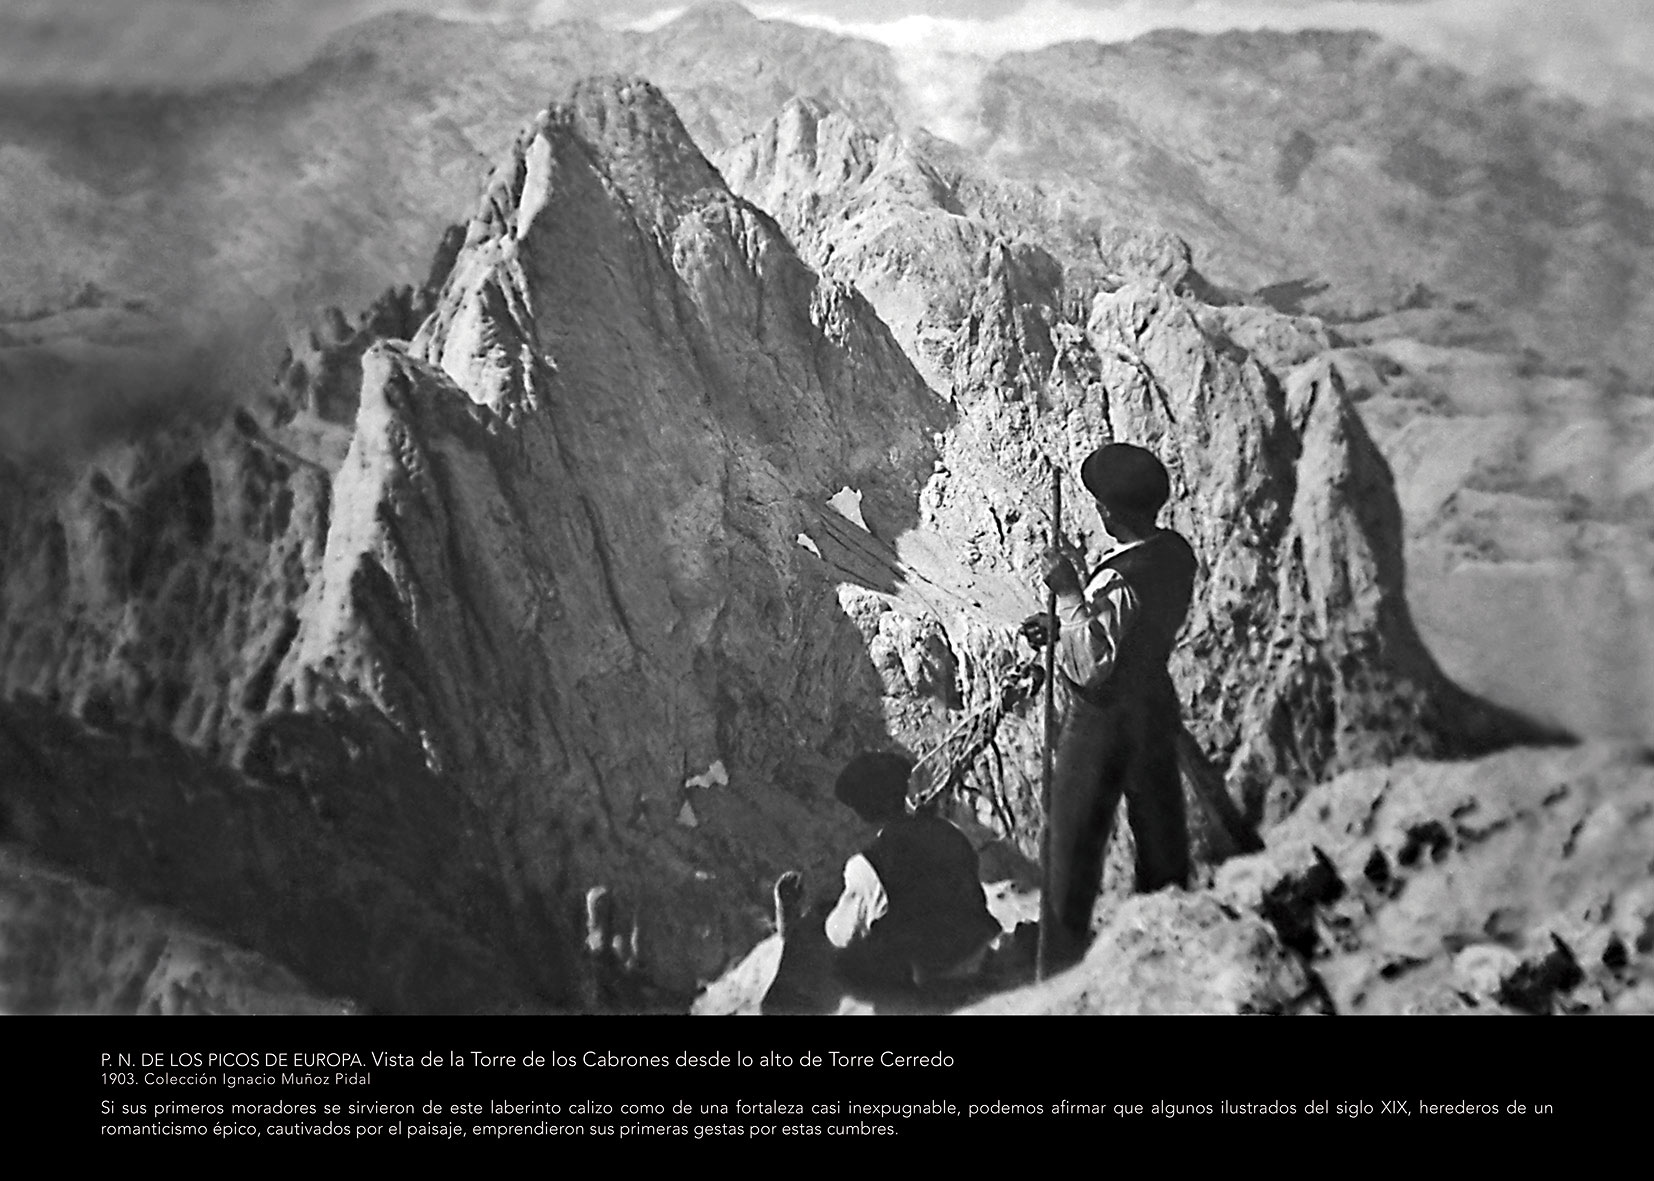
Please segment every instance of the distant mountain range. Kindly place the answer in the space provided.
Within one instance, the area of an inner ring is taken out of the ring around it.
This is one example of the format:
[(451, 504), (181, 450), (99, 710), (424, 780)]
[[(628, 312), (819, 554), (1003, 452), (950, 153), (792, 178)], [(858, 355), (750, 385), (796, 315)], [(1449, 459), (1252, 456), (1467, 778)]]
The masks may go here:
[(358, 306), (386, 285), (417, 281), (440, 227), (463, 217), (476, 170), (503, 150), (521, 116), (587, 73), (616, 71), (646, 76), (664, 89), (700, 147), (714, 157), (761, 127), (789, 97), (813, 97), (876, 134), (929, 127), (967, 142), (931, 142), (931, 155), (967, 206), (975, 179), (1011, 187), (1027, 218), (1072, 259), (1094, 258), (1117, 235), (1155, 227), (1186, 238), (1212, 284), (1282, 306), (1356, 320), (1404, 307), (1458, 308), (1454, 331), (1524, 343), (1550, 356), (1645, 370), (1653, 337), (1654, 129), (1522, 89), (1494, 88), (1363, 33), (1158, 33), (1122, 45), (1068, 44), (959, 67), (942, 95), (916, 84), (887, 47), (751, 16), (738, 6), (720, 3), (643, 34), (574, 23), (527, 28), (386, 15), (345, 32), (300, 73), (270, 83), (176, 95), (0, 93), (1, 304), (13, 315), (67, 303), (86, 283), (209, 323), (223, 317), (303, 319), (324, 303)]

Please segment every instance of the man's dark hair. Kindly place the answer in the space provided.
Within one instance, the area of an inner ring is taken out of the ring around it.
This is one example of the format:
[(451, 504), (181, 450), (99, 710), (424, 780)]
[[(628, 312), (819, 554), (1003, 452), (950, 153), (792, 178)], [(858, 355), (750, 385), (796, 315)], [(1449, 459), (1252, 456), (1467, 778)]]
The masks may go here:
[(853, 757), (840, 772), (835, 783), (835, 798), (850, 807), (865, 819), (876, 820), (898, 815), (904, 810), (909, 779), (915, 767), (913, 761), (903, 755), (891, 752), (864, 752)]
[(1152, 453), (1143, 448), (1128, 444), (1109, 444), (1094, 450), (1084, 461), (1081, 468), (1081, 481), (1093, 497), (1111, 510), (1152, 523), (1170, 496), (1170, 481), (1166, 468)]

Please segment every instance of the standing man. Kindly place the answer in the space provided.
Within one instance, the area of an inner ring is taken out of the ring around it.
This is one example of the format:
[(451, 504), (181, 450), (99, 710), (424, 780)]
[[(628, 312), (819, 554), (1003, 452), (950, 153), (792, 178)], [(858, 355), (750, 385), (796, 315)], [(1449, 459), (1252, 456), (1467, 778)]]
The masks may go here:
[(1129, 444), (1110, 444), (1090, 453), (1081, 468), (1081, 480), (1095, 501), (1102, 525), (1117, 544), (1084, 583), (1067, 556), (1054, 550), (1046, 554), (1044, 580), (1057, 596), (1057, 620), (1038, 614), (1025, 623), (1025, 632), (1037, 646), (1056, 638), (1055, 668), (1069, 690), (1069, 703), (1055, 754), (1051, 800), (1049, 856), (1042, 911), (1048, 972), (1060, 971), (1080, 960), (1090, 940), (1090, 921), (1115, 812), (1123, 793), (1136, 846), (1136, 888), (1143, 893), (1186, 882), (1189, 870), (1188, 844), (1176, 745), (1180, 727), (1179, 704), (1166, 666), (1190, 604), (1198, 562), (1188, 541), (1156, 523), (1171, 492), (1167, 470), (1151, 452)]

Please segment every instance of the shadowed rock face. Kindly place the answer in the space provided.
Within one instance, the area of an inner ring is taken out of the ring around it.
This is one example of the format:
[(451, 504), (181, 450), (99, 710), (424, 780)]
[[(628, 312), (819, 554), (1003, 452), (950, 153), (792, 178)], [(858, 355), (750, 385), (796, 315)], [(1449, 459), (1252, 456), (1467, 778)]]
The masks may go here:
[(260, 956), (230, 946), (162, 911), (135, 905), (111, 891), (91, 887), (8, 847), (0, 847), (0, 923), (7, 935), (0, 947), (0, 1012), (142, 1013), (146, 1014), (347, 1013), (351, 1006), (316, 996), (286, 970)]
[[(646, 916), (646, 956), (664, 979), (691, 981), (727, 956), (725, 915), (793, 850), (742, 815), (753, 797), (783, 825), (811, 826), (823, 803), (775, 792), (775, 779), (797, 779), (797, 751), (842, 755), (883, 735), (861, 639), (794, 541), (812, 510), (845, 483), (864, 488), (866, 516), (897, 532), (909, 517), (940, 409), (889, 336), (854, 292), (817, 280), (763, 215), (729, 195), (652, 86), (604, 82), (582, 87), (527, 134), (495, 177), (433, 316), (409, 352), (368, 355), (355, 441), (344, 465), (325, 567), (295, 658), (306, 669), (348, 652), (341, 676), (421, 740), (437, 765), (451, 769), (491, 817), (515, 881), (606, 883)], [(685, 781), (722, 760), (733, 782), (691, 797)]]
[[(471, 1012), (540, 1004), (570, 1004), (567, 952), (555, 945), (533, 944), (508, 907), (497, 864), (476, 815), (451, 787), (424, 768), (418, 752), (380, 718), (344, 710), (260, 717), (246, 772), (220, 765), (154, 729), (121, 723), (112, 704), (93, 728), (23, 699), (0, 706), (0, 757), (6, 770), (0, 800), (0, 838), (73, 873), (58, 885), (25, 888), (6, 917), (6, 937), (22, 948), (7, 964), (6, 986), (19, 1008), (129, 1009), (173, 1003), (128, 976), (182, 937), (186, 959), (195, 955), (191, 926), (286, 966), (321, 994), (347, 997), (371, 1011)], [(209, 969), (204, 1005), (236, 1004)], [(106, 961), (100, 930), (139, 958)], [(84, 973), (82, 984), (55, 995), (51, 979), (65, 984)]]
[[(644, 918), (645, 959), (656, 980), (686, 990), (749, 937), (746, 892), (834, 828), (814, 761), (888, 740), (865, 641), (796, 537), (841, 486), (861, 489), (863, 517), (889, 536), (910, 524), (943, 409), (858, 294), (815, 277), (765, 215), (729, 194), (652, 85), (614, 80), (586, 84), (530, 127), (494, 175), (432, 315), (410, 344), (340, 345), (360, 354), (361, 385), (341, 462), (337, 425), (311, 407), (110, 454), (63, 490), (42, 487), (7, 515), (7, 690), (60, 702), (98, 725), (149, 724), (262, 781), (338, 782), (369, 765), (346, 733), (317, 734), (303, 720), (356, 715), (394, 735), (473, 821), (528, 957), (555, 963), (572, 899), (598, 879)], [(721, 760), (731, 782), (692, 790), (685, 783)]]

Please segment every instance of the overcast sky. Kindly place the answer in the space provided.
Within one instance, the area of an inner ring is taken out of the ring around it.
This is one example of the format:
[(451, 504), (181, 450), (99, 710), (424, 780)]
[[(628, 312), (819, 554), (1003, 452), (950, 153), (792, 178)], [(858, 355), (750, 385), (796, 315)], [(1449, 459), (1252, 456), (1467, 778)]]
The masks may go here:
[[(1592, 101), (1654, 113), (1654, 0), (755, 0), (747, 6), (757, 13), (867, 36), (906, 50), (942, 49), (990, 54), (1071, 39), (1122, 40), (1156, 28), (1367, 28), (1481, 74), (1526, 79)], [(291, 70), (337, 29), (378, 11), (415, 8), (466, 19), (548, 21), (576, 15), (612, 24), (658, 25), (685, 7), (651, 0), (0, 0), (0, 81), (19, 85), (45, 82), (175, 84)]]

